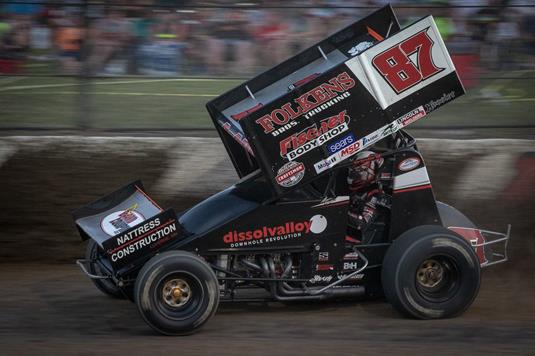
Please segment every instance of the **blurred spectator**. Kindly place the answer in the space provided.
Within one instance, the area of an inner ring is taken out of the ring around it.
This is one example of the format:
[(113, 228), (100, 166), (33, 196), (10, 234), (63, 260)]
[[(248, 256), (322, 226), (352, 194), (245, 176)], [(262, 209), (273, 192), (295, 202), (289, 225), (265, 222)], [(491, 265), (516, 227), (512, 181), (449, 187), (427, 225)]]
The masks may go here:
[(81, 48), (84, 36), (83, 37), (82, 19), (78, 16), (74, 16), (59, 27), (56, 33), (56, 44), (60, 51), (59, 57), (61, 66), (64, 74), (70, 74), (74, 75), (79, 73), (81, 57)]
[(161, 75), (175, 75), (180, 74), (182, 66), (185, 41), (188, 36), (188, 26), (182, 22), (178, 14), (165, 12), (160, 14), (150, 23), (150, 35), (139, 48), (140, 73), (144, 74)]
[(3, 24), (4, 31), (1, 38), (0, 47), (0, 73), (13, 74), (17, 74), (21, 72), (22, 65), (29, 49), (30, 39), (30, 33), (31, 25), (28, 19), (25, 15), (14, 15)]
[(456, 30), (455, 25), (452, 8), (448, 7), (450, 5), (448, 0), (436, 0), (431, 3), (437, 6), (441, 7), (433, 11), (433, 16), (438, 29), (444, 41), (447, 42), (450, 38), (456, 34)]
[(9, 33), (11, 26), (9, 22), (4, 14), (0, 13), (0, 43), (4, 37), (7, 33)]
[(145, 12), (143, 8), (136, 8), (133, 13), (133, 15), (130, 19), (130, 29), (131, 37), (125, 53), (128, 61), (127, 68), (127, 74), (140, 74), (140, 67), (142, 64), (141, 53), (143, 46), (149, 43), (152, 35), (151, 28), (154, 21), (152, 15), (152, 11)]
[(502, 9), (500, 19), (495, 29), (495, 33), (497, 49), (497, 58), (495, 68), (499, 70), (511, 70), (516, 69), (516, 60), (514, 52), (517, 45), (517, 39), (521, 37), (521, 34), (519, 28), (519, 15), (514, 8), (509, 9)]
[(31, 28), (30, 35), (30, 46), (32, 49), (46, 51), (50, 50), (52, 46), (52, 32), (51, 28), (47, 22), (44, 16), (37, 20)]
[(184, 61), (183, 70), (188, 74), (206, 74), (206, 56), (205, 54), (206, 50), (205, 46), (208, 41), (209, 33), (204, 19), (206, 18), (205, 10), (201, 11), (191, 10), (186, 10), (189, 18), (183, 21), (188, 27), (187, 35), (184, 41), (186, 45), (184, 48)]
[(258, 48), (257, 57), (262, 67), (271, 67), (284, 60), (288, 55), (288, 39), (291, 35), (289, 32), (289, 27), (280, 19), (285, 17), (277, 11), (273, 10), (268, 10), (263, 13), (264, 17), (260, 25), (254, 30), (253, 37), (255, 44)]
[(521, 52), (524, 58), (523, 57), (522, 65), (528, 69), (534, 69), (535, 67), (535, 13), (530, 13), (525, 16), (520, 22), (522, 36), (524, 45), (521, 49)]
[(210, 36), (207, 40), (206, 57), (206, 62), (210, 73), (215, 75), (238, 74), (244, 75), (250, 73), (252, 69), (252, 61), (253, 57), (252, 46), (251, 26), (248, 22), (243, 10), (228, 10), (221, 13), (215, 14), (216, 18), (211, 25)]
[(121, 11), (116, 8), (109, 8), (103, 18), (96, 21), (92, 28), (90, 37), (93, 47), (90, 55), (88, 59), (92, 73), (96, 74), (100, 74), (105, 71), (107, 64), (124, 49), (129, 37), (129, 29), (128, 24)]
[(489, 67), (495, 68), (498, 57), (495, 32), (496, 32), (496, 28), (500, 18), (500, 8), (495, 6), (500, 4), (500, 0), (490, 0), (488, 5), (494, 6), (492, 7), (487, 7), (481, 8), (468, 20), (472, 25), (472, 39), (479, 44), (480, 50), (480, 58), (482, 63)]
[(311, 0), (309, 7), (309, 9), (306, 13), (307, 23), (307, 32), (302, 35), (309, 39), (309, 44), (316, 42), (322, 39), (327, 36), (332, 32), (330, 29), (333, 25), (332, 24), (332, 20), (335, 15), (334, 9), (323, 8), (322, 0)]
[[(141, 0), (108, 2), (105, 13), (101, 13), (101, 5), (89, 5), (87, 13), (81, 14), (80, 1), (66, 0), (51, 3), (41, 0), (9, 0), (0, 5), (0, 73), (21, 73), (28, 68), (44, 66), (33, 62), (57, 62), (59, 66), (48, 65), (51, 71), (56, 67), (66, 74), (79, 74), (82, 45), (87, 52), (86, 60), (92, 74), (197, 75), (222, 75), (247, 76), (251, 73), (261, 71), (278, 63), (369, 13), (371, 8), (385, 5), (389, 0), (257, 0), (253, 3), (240, 3), (240, 7), (232, 8), (238, 2), (227, 0), (213, 0), (203, 3), (201, 8), (194, 8), (196, 3), (188, 0)], [(399, 0), (394, 3), (401, 24), (406, 25), (431, 12), (462, 76), (473, 79), (482, 70), (508, 70), (533, 67), (535, 51), (535, 16), (533, 7), (509, 7), (528, 3), (521, 0)], [(81, 19), (86, 16), (91, 19), (89, 29), (83, 29)]]

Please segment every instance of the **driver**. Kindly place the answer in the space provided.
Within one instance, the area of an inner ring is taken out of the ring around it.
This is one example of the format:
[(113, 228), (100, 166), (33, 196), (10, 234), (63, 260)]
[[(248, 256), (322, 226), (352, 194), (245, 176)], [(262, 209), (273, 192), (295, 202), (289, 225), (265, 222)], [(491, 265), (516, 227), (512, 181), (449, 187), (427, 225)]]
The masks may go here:
[(353, 162), (353, 164), (349, 169), (347, 180), (350, 192), (349, 222), (349, 226), (359, 231), (364, 232), (375, 220), (378, 214), (377, 209), (378, 205), (385, 205), (385, 195), (378, 181), (378, 172), (384, 161), (379, 154), (372, 151), (363, 151), (357, 155)]

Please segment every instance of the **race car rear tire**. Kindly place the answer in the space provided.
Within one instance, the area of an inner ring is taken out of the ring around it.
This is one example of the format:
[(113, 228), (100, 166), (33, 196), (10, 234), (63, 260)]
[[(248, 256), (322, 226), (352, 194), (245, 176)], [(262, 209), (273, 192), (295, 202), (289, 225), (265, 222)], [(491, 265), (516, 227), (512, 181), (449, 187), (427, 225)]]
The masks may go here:
[(155, 256), (144, 265), (137, 277), (134, 290), (135, 299), (139, 312), (148, 325), (158, 332), (167, 335), (187, 335), (196, 331), (216, 312), (219, 302), (219, 290), (217, 278), (211, 267), (204, 261), (196, 255), (183, 251), (169, 251)]
[[(99, 290), (105, 294), (114, 298), (122, 299), (126, 298), (119, 287), (110, 279), (91, 279), (95, 285)], [(85, 256), (86, 260), (93, 260), (97, 258), (102, 252), (97, 243), (90, 239), (86, 248), (86, 254)], [(97, 264), (91, 263), (89, 265), (89, 272), (96, 275), (101, 275), (102, 272)]]
[(478, 294), (480, 283), (480, 265), (476, 254), (470, 244), (457, 234), (441, 226), (419, 226), (405, 232), (395, 240), (388, 250), (383, 261), (382, 274), (382, 282), (385, 295), (388, 301), (401, 313), (419, 319), (432, 319), (453, 317), (461, 314), (470, 306)]

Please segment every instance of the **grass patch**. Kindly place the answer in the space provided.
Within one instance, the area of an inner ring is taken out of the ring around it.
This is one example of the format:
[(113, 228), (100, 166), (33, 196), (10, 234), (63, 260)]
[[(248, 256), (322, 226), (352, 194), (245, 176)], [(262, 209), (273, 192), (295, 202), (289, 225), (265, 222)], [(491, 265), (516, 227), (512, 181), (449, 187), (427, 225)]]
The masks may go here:
[[(65, 127), (75, 128), (80, 115), (79, 108), (80, 100), (85, 99), (91, 127), (100, 129), (115, 128), (211, 128), (212, 124), (205, 107), (206, 102), (241, 83), (241, 80), (222, 79), (218, 80), (183, 80), (140, 78), (99, 78), (93, 79), (88, 87), (88, 95), (83, 98), (79, 95), (80, 83), (76, 78), (60, 77), (0, 77), (0, 127), (40, 127), (44, 128)], [(515, 72), (504, 74), (504, 79), (494, 79), (482, 80), (478, 87), (469, 90), (467, 95), (456, 100), (454, 105), (447, 105), (423, 120), (414, 124), (414, 127), (429, 127), (467, 125), (487, 126), (498, 125), (535, 125), (535, 93), (534, 80), (535, 72)]]

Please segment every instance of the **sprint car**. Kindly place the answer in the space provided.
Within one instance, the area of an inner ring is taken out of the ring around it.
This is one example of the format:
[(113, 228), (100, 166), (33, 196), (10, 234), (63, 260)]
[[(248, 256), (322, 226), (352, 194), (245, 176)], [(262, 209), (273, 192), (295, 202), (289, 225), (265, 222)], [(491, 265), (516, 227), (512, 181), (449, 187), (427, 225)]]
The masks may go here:
[[(181, 213), (159, 207), (138, 180), (72, 213), (82, 240), (89, 240), (86, 257), (76, 262), (104, 294), (133, 300), (146, 323), (161, 334), (182, 335), (195, 332), (214, 315), (220, 302), (255, 301), (293, 302), (382, 296), (403, 314), (420, 319), (444, 318), (459, 315), (469, 307), (478, 294), (481, 268), (506, 261), (509, 230), (504, 234), (479, 229), (465, 216), (453, 207), (436, 200), (424, 161), (413, 138), (403, 129), (465, 92), (431, 15), (401, 29), (391, 6), (387, 6), (336, 33), (304, 51), (209, 102), (206, 107), (240, 179), (235, 184)], [(355, 171), (368, 175), (353, 177)]]

